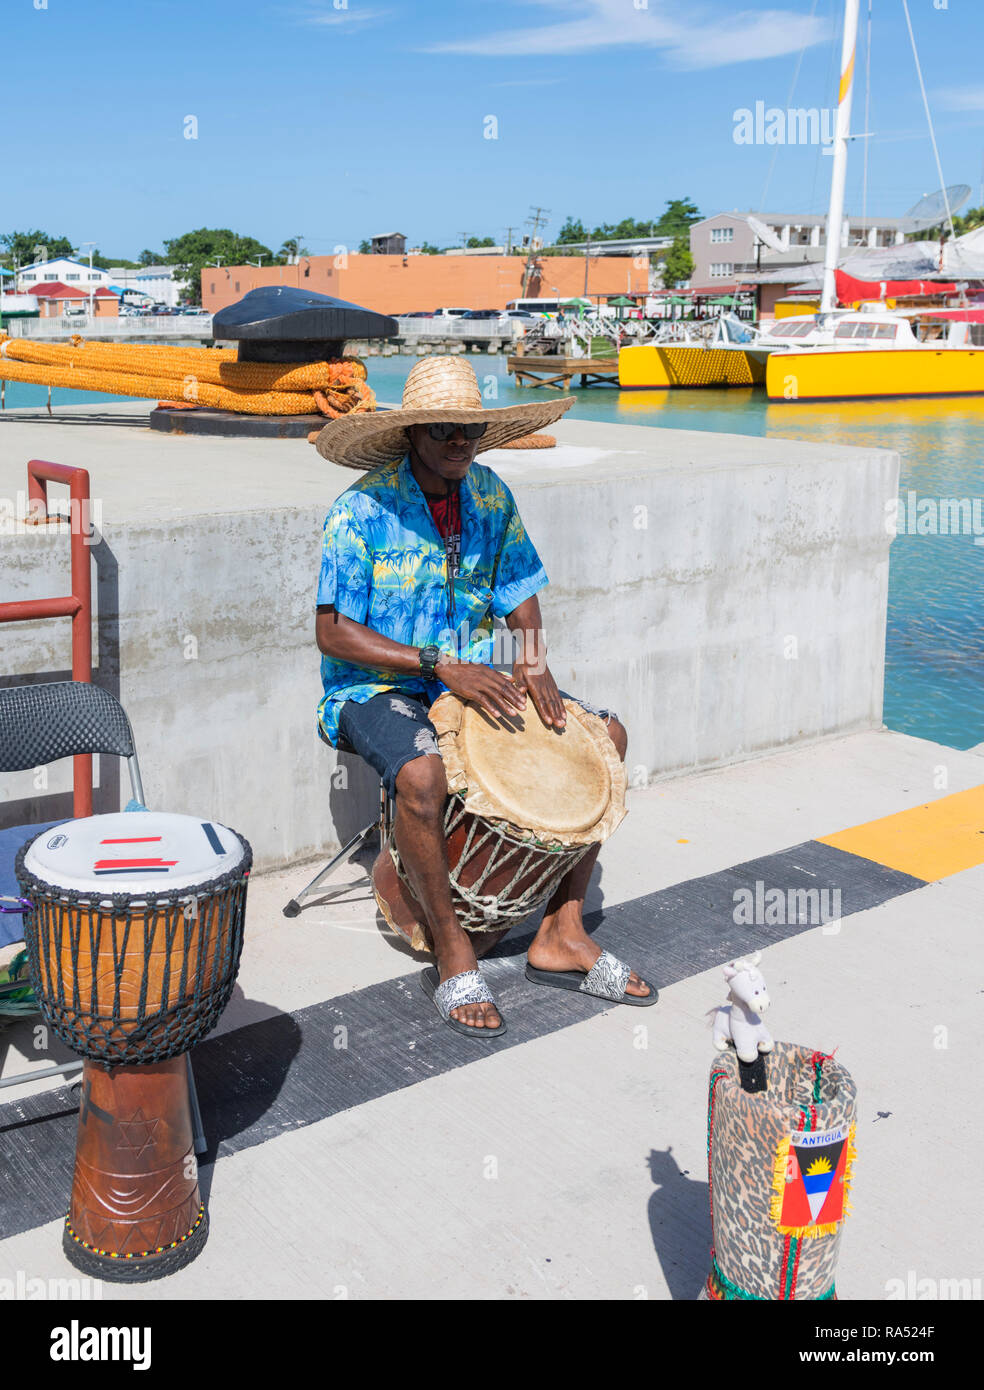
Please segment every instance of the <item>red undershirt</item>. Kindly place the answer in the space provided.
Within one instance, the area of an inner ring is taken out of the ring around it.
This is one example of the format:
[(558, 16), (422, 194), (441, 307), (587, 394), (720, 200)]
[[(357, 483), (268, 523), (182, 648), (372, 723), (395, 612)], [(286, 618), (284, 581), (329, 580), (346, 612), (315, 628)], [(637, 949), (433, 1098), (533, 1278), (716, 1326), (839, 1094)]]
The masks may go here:
[(445, 543), (450, 574), (452, 578), (457, 577), (460, 558), (461, 530), (461, 518), (459, 486), (455, 485), (445, 494), (437, 495), (424, 492), (424, 494), (439, 534)]

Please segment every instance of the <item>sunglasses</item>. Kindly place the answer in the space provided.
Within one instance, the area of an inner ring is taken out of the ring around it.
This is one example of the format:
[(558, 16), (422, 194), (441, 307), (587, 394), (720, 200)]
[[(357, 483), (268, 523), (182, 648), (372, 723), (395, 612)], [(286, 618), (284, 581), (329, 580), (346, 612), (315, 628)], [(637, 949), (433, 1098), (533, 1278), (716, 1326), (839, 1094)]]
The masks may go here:
[(466, 440), (473, 441), (482, 437), (487, 430), (488, 422), (476, 422), (464, 424), (452, 424), (443, 422), (430, 424), (426, 426), (429, 437), (436, 442), (447, 442), (459, 429)]

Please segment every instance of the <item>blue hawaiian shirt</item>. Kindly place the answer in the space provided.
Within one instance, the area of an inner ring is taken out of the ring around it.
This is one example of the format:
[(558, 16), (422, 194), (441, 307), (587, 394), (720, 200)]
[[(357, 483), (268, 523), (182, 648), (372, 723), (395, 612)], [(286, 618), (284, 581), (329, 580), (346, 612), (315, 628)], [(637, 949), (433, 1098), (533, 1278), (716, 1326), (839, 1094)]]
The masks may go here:
[[(510, 489), (487, 467), (473, 462), (460, 486), (461, 554), (458, 578), (449, 583), (445, 546), (406, 457), (370, 471), (336, 500), (325, 521), (317, 605), (332, 605), (338, 613), (400, 643), (420, 647), (432, 644), (465, 660), (492, 664), (492, 616), (503, 618), (549, 582), (540, 560), (526, 533)], [(363, 702), (384, 691), (398, 689), (434, 700), (445, 688), (441, 682), (359, 666), (323, 655), (321, 665), (324, 695), (317, 709), (322, 728), (333, 745), (337, 743), (340, 712), (347, 699)]]

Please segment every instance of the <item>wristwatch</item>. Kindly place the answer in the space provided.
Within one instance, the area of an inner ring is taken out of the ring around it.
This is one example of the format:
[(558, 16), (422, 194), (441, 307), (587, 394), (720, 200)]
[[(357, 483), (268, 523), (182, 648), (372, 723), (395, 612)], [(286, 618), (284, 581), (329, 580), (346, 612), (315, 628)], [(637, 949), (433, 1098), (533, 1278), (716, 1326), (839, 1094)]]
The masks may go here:
[(435, 667), (442, 654), (440, 650), (436, 645), (431, 644), (419, 650), (419, 667), (421, 675), (426, 679), (431, 680), (436, 679)]

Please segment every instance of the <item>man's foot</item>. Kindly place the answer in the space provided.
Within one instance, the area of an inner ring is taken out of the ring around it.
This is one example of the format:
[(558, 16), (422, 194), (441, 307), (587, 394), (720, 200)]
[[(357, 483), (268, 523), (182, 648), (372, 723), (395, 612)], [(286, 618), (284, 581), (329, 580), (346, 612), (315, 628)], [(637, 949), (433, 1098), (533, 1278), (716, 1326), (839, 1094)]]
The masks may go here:
[[(478, 968), (475, 953), (466, 936), (461, 943), (438, 958), (437, 964), (439, 979), (442, 984), (452, 977)], [(461, 1005), (450, 1011), (450, 1017), (467, 1026), (478, 1029), (500, 1027), (501, 1018), (494, 1004), (489, 1002)]]
[[(565, 922), (555, 919), (550, 923), (546, 918), (527, 952), (528, 963), (536, 969), (547, 971), (578, 971), (588, 973), (601, 955), (601, 949), (585, 931), (582, 924), (569, 921)], [(652, 993), (652, 987), (631, 970), (625, 989), (626, 994), (644, 998)]]

